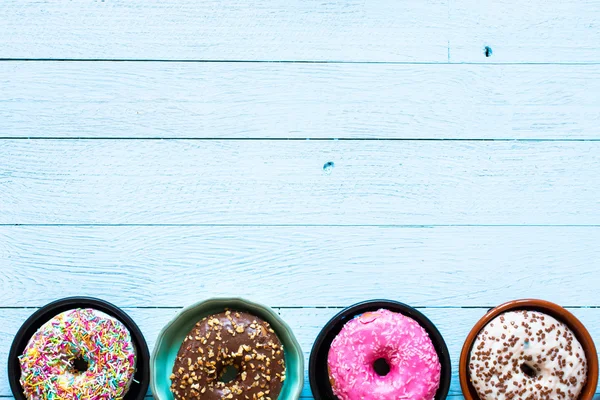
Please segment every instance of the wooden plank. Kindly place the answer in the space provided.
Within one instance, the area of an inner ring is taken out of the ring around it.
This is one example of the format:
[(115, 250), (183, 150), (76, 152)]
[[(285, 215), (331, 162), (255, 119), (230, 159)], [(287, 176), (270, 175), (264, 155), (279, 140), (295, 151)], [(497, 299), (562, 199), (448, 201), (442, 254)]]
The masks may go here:
[(418, 2), (400, 2), (392, 1), (370, 2), (350, 0), (332, 2), (293, 0), (282, 2), (275, 0), (258, 0), (250, 4), (242, 0), (223, 2), (216, 0), (177, 0), (162, 2), (158, 0), (110, 1), (35, 1), (7, 0), (3, 3), (0, 31), (1, 58), (36, 58), (228, 60), (395, 61), (447, 61), (448, 29), (448, 5), (446, 0), (429, 0)]
[[(517, 0), (501, 0), (490, 3), (476, 0), (450, 0), (450, 18), (452, 27), (449, 41), (451, 62), (535, 63), (600, 63), (600, 0), (534, 0), (525, 2)], [(488, 45), (492, 50), (491, 56), (487, 57), (483, 48)]]
[(276, 141), (102, 140), (0, 140), (0, 224), (250, 224), (345, 225), (548, 224), (590, 225), (600, 223), (600, 179), (600, 142), (589, 142), (373, 141)]
[(577, 66), (569, 65), (494, 65), (383, 65), (327, 64), (151, 63), (110, 63), (0, 62), (0, 137), (127, 137), (236, 138), (314, 138), (521, 139), (600, 139), (600, 102), (600, 65)]
[[(450, 393), (457, 396), (461, 393), (458, 376), (458, 360), (463, 342), (471, 328), (481, 316), (485, 313), (485, 309), (466, 309), (462, 308), (448, 309), (439, 309), (423, 308), (422, 310), (436, 325), (444, 337), (451, 356), (453, 374)], [(282, 309), (278, 310), (284, 319), (289, 323), (304, 351), (307, 369), (309, 355), (314, 341), (320, 330), (331, 317), (341, 310), (338, 309)], [(125, 309), (139, 325), (151, 349), (153, 348), (160, 329), (177, 313), (177, 309), (135, 309)], [(31, 314), (34, 310), (12, 309), (1, 309), (0, 318), (3, 322), (0, 326), (0, 368), (5, 371), (10, 344), (21, 323)], [(600, 341), (600, 309), (572, 309), (571, 311), (583, 322), (591, 333), (595, 341)], [(0, 393), (3, 397), (11, 394), (5, 375), (0, 381)], [(305, 385), (302, 396), (307, 398), (311, 398), (306, 369), (305, 378)]]
[(126, 226), (96, 227), (24, 227), (0, 226), (0, 307), (40, 306), (60, 296), (87, 295), (108, 298), (122, 306), (183, 306), (197, 301), (198, 297), (245, 296), (275, 306), (343, 306), (371, 298), (389, 298), (420, 306), (492, 306), (514, 298), (537, 297), (572, 306), (599, 305), (597, 293), (600, 258), (600, 227), (442, 227), (428, 228), (374, 227), (287, 227), (257, 226), (196, 227)]
[[(48, 1), (30, 1), (8, 0), (3, 2), (0, 47), (4, 58), (186, 60), (273, 60), (422, 62), (600, 62), (600, 3), (596, 0), (535, 0), (524, 3), (517, 0), (502, 0), (490, 5), (473, 0), (429, 0), (421, 2), (380, 1), (376, 2), (345, 1), (324, 3), (315, 0), (278, 2), (274, 0), (259, 0), (251, 6), (240, 0), (231, 2), (180, 0), (168, 2), (135, 0), (127, 2)], [(493, 56), (486, 59), (483, 49), (488, 44), (493, 50)]]

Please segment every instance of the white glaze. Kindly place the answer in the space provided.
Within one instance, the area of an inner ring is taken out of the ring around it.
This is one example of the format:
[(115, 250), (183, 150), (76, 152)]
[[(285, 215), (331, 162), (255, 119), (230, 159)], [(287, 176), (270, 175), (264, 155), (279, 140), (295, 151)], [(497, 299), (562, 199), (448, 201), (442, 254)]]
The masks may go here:
[[(569, 328), (551, 316), (539, 312), (525, 311), (512, 311), (500, 315), (483, 328), (474, 342), (470, 355), (469, 371), (471, 382), (482, 400), (526, 399), (576, 399), (585, 383), (587, 374), (587, 365), (583, 348)], [(521, 369), (522, 364), (531, 367), (535, 376), (530, 376)]]

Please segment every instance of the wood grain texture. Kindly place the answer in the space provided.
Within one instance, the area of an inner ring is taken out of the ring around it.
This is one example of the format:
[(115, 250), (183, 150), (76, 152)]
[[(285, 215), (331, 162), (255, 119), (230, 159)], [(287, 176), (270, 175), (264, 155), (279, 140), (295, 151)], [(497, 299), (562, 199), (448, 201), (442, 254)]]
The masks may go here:
[(275, 306), (342, 306), (372, 298), (389, 298), (420, 306), (492, 306), (514, 298), (537, 297), (572, 306), (598, 305), (597, 286), (600, 276), (599, 227), (443, 227), (427, 228), (373, 227), (238, 227), (127, 227), (24, 227), (0, 226), (0, 307), (41, 306), (56, 298), (83, 294), (111, 299), (121, 306), (164, 306), (179, 307), (197, 301), (200, 292), (203, 297), (240, 295)]
[[(8, 0), (3, 2), (0, 31), (1, 58), (93, 59), (267, 60), (415, 62), (600, 62), (600, 3), (596, 0), (536, 0), (523, 3), (518, 0), (502, 0), (489, 5), (473, 0), (382, 1), (372, 2), (348, 0), (336, 2), (259, 0), (250, 5), (240, 0), (225, 3), (214, 0), (132, 1), (30, 1)], [(488, 59), (482, 54), (485, 44), (494, 48), (494, 55)]]
[(418, 2), (379, 1), (375, 2), (348, 0), (331, 2), (292, 0), (282, 2), (275, 0), (261, 0), (250, 3), (240, 0), (224, 2), (216, 0), (176, 0), (165, 2), (157, 0), (115, 1), (33, 1), (5, 0), (2, 4), (0, 34), (1, 57), (16, 58), (153, 59), (234, 60), (399, 61), (447, 61), (448, 4), (446, 0), (429, 0)]
[[(454, 395), (460, 395), (461, 391), (458, 376), (458, 360), (463, 342), (471, 328), (484, 313), (486, 309), (436, 309), (425, 308), (420, 309), (438, 328), (446, 341), (452, 361), (452, 380), (450, 393)], [(329, 319), (335, 315), (341, 309), (306, 309), (279, 309), (278, 311), (294, 332), (304, 352), (307, 367), (310, 352), (314, 341), (319, 332)], [(151, 349), (153, 348), (160, 329), (177, 313), (177, 309), (133, 309), (125, 309), (139, 325)], [(6, 372), (6, 362), (10, 345), (15, 334), (19, 327), (34, 310), (12, 309), (0, 309), (0, 320), (4, 321), (0, 326), (0, 369)], [(584, 323), (592, 335), (595, 341), (600, 341), (600, 309), (572, 309), (571, 311)], [(0, 379), (0, 394), (4, 396), (11, 395), (6, 376)], [(307, 371), (305, 375), (305, 385), (302, 396), (307, 398), (311, 397)]]
[[(0, 224), (307, 224), (330, 225), (378, 224), (383, 225), (516, 224), (587, 225), (600, 223), (600, 179), (600, 142), (558, 142), (338, 141), (255, 141), (117, 140), (3, 140), (0, 144)], [(334, 168), (325, 168), (328, 162), (334, 162)]]
[[(537, 0), (523, 2), (516, 0), (503, 0), (491, 2), (484, 2), (476, 0), (449, 0), (451, 26), (449, 44), (451, 62), (538, 63), (557, 63), (600, 62), (600, 1), (596, 0), (553, 1)], [(492, 47), (492, 55), (488, 58), (484, 54), (484, 46)]]
[[(13, 335), (33, 309), (59, 297), (81, 294), (104, 298), (124, 308), (138, 322), (151, 349), (161, 328), (184, 306), (206, 297), (239, 295), (275, 306), (297, 335), (307, 358), (318, 331), (341, 307), (370, 298), (391, 298), (421, 307), (446, 338), (454, 366), (450, 400), (461, 400), (456, 361), (466, 334), (486, 308), (514, 298), (539, 297), (570, 306), (600, 344), (600, 307), (598, 296), (600, 247), (600, 0), (501, 0), (483, 3), (473, 0), (378, 1), (258, 0), (254, 2), (205, 0), (57, 0), (4, 0), (0, 11), (0, 123), (0, 371), (4, 371)], [(0, 399), (12, 399), (5, 372), (0, 375)], [(270, 139), (402, 139), (396, 140), (268, 140)], [(5, 59), (71, 60), (67, 61), (9, 61)], [(311, 399), (307, 380), (302, 399)], [(176, 138), (195, 140), (145, 140)]]
[(5, 62), (0, 64), (0, 137), (103, 137), (272, 138), (495, 139), (600, 139), (600, 65), (577, 66), (569, 65), (477, 65), (283, 64), (213, 63)]

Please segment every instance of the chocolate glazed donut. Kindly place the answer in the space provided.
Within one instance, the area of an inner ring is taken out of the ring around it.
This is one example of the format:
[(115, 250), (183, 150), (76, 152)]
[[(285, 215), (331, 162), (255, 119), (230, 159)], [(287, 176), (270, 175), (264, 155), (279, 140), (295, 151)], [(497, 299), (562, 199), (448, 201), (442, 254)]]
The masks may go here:
[[(285, 368), (283, 346), (273, 330), (267, 322), (245, 312), (227, 311), (204, 318), (198, 322), (184, 340), (179, 350), (173, 369), (171, 390), (175, 398), (183, 400), (200, 398), (205, 399), (261, 399), (266, 400), (277, 399), (282, 388), (285, 377)], [(235, 377), (227, 382), (224, 375), (229, 375), (231, 367), (235, 369)]]

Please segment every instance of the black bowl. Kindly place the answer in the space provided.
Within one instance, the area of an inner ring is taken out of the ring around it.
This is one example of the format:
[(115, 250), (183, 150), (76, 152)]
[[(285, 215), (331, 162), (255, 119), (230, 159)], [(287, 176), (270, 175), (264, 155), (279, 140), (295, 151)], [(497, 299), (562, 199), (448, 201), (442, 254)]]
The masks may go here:
[(8, 376), (11, 389), (16, 400), (26, 400), (23, 389), (19, 381), (21, 373), (18, 357), (22, 354), (31, 337), (43, 324), (62, 312), (78, 308), (91, 308), (105, 313), (117, 319), (124, 324), (130, 333), (135, 347), (136, 355), (136, 370), (133, 381), (123, 400), (142, 400), (147, 393), (149, 382), (149, 351), (145, 340), (139, 328), (127, 314), (114, 305), (103, 300), (87, 297), (69, 297), (52, 302), (36, 311), (26, 320), (17, 333), (10, 348), (8, 363)]
[(439, 358), (441, 366), (441, 377), (440, 386), (436, 393), (435, 400), (441, 400), (446, 399), (449, 390), (451, 378), (451, 366), (449, 353), (445, 341), (435, 326), (425, 315), (413, 308), (403, 303), (387, 300), (371, 300), (356, 304), (343, 310), (328, 322), (317, 337), (312, 349), (309, 362), (309, 377), (311, 389), (315, 400), (338, 400), (333, 393), (329, 379), (327, 360), (331, 343), (340, 331), (347, 321), (366, 312), (384, 309), (400, 313), (417, 321), (429, 334)]

